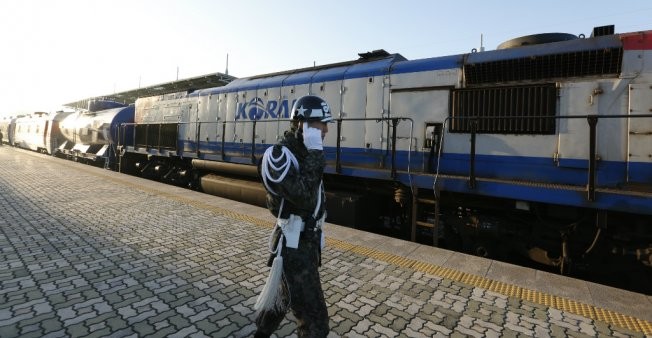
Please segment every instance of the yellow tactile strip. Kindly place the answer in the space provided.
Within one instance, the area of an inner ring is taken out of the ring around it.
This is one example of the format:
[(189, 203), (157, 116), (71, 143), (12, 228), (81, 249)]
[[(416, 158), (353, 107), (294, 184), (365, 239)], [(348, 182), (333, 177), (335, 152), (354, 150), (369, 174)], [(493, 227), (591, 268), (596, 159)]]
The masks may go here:
[[(652, 334), (652, 323), (634, 317), (575, 301), (533, 290), (493, 280), (487, 278), (432, 264), (426, 263), (373, 249), (332, 238), (327, 238), (327, 245), (342, 250), (373, 258), (394, 265), (418, 271), (489, 290), (503, 295), (533, 302), (595, 320), (621, 327), (648, 335)], [(150, 193), (217, 213), (230, 218), (269, 228), (273, 226), (270, 222), (248, 215), (243, 214), (174, 194), (163, 192), (159, 190), (142, 184), (138, 184), (113, 176), (92, 172), (98, 176), (102, 176), (110, 180), (135, 186), (139, 189)], [(75, 168), (80, 169), (76, 164)]]
[[(596, 320), (628, 329), (637, 332), (641, 332), (647, 335), (652, 334), (652, 323), (647, 321), (594, 306), (533, 290), (489, 279), (484, 277), (399, 256), (332, 238), (327, 238), (327, 245), (336, 248), (372, 258), (397, 266), (415, 270), (488, 290), (504, 295), (517, 298)], [(209, 209), (231, 218), (270, 228), (274, 225), (268, 221), (264, 221), (257, 218), (217, 207), (171, 195), (165, 197), (176, 199), (203, 209)]]
[(330, 238), (326, 241), (329, 245), (343, 250), (350, 251), (377, 259), (398, 266), (413, 269), (418, 271), (489, 290), (504, 295), (540, 304), (578, 315), (646, 334), (652, 334), (652, 323), (636, 318), (571, 300), (537, 291), (493, 280), (453, 269), (430, 264), (384, 252), (355, 245), (339, 240)]

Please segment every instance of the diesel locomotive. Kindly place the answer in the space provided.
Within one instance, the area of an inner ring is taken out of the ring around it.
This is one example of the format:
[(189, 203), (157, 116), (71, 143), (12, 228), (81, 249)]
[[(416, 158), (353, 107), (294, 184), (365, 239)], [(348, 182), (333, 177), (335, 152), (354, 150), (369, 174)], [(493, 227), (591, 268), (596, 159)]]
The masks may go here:
[(131, 138), (120, 138), (120, 168), (232, 198), (263, 205), (262, 188), (256, 177), (256, 165), (264, 150), (276, 141), (288, 127), (289, 109), (297, 98), (309, 94), (325, 98), (337, 118), (325, 140), (327, 167), (325, 181), (329, 195), (329, 221), (466, 251), (486, 257), (520, 256), (565, 272), (623, 263), (650, 271), (652, 258), (652, 31), (615, 34), (613, 26), (596, 27), (589, 37), (555, 33), (523, 37), (505, 42), (495, 50), (414, 60), (380, 50), (360, 54), (357, 60), (237, 79), (224, 86), (137, 99), (133, 124), (125, 124), (120, 131)]

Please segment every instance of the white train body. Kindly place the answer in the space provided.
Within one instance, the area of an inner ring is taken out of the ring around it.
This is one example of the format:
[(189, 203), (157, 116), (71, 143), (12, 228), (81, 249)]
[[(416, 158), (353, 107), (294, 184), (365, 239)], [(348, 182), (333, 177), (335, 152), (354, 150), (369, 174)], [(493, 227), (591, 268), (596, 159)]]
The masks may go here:
[(197, 187), (225, 197), (261, 204), (262, 186), (235, 181), (256, 175), (255, 166), (265, 149), (276, 142), (289, 127), (290, 109), (297, 98), (311, 93), (327, 100), (335, 118), (325, 139), (325, 182), (329, 196), (329, 221), (379, 231), (383, 229), (415, 241), (424, 230), (436, 245), (442, 240), (444, 246), (486, 256), (522, 254), (535, 261), (565, 269), (571, 261), (595, 260), (585, 266), (598, 266), (608, 259), (612, 267), (628, 267), (627, 256), (647, 267), (652, 266), (652, 52), (652, 31), (616, 34), (600, 26), (589, 39), (547, 34), (511, 40), (511, 48), (415, 60), (382, 51), (362, 54), (359, 60), (238, 79), (222, 87), (137, 99), (133, 124), (123, 126), (125, 133), (134, 132), (133, 141), (121, 145), (124, 162), (144, 175)]
[[(419, 187), (432, 187), (433, 175), (469, 176), (470, 136), (469, 122), (471, 117), (480, 117), (475, 144), (475, 175), (479, 178), (504, 180), (508, 184), (515, 182), (529, 182), (575, 186), (586, 186), (589, 165), (590, 129), (586, 116), (598, 116), (596, 144), (596, 187), (614, 188), (629, 184), (652, 184), (652, 118), (623, 118), (629, 115), (649, 114), (652, 108), (650, 32), (597, 37), (469, 54), (410, 61), (396, 54), (379, 58), (235, 80), (226, 86), (187, 93), (179, 93), (137, 100), (135, 123), (179, 123), (175, 153), (220, 161), (247, 163), (252, 156), (276, 141), (288, 126), (289, 108), (298, 97), (309, 94), (319, 95), (328, 101), (336, 117), (342, 120), (340, 133), (333, 126), (325, 141), (327, 158), (335, 168), (336, 153), (340, 148), (339, 174), (389, 179), (389, 175), (346, 168), (388, 169), (394, 135), (396, 154), (393, 160), (399, 181), (409, 184), (414, 178)], [(529, 193), (500, 193), (498, 186), (487, 186), (487, 191), (461, 188), (455, 178), (443, 178), (441, 189), (528, 200)], [(519, 61), (543, 59), (540, 64), (533, 60), (530, 67), (546, 67), (545, 61), (551, 63), (548, 69), (526, 70), (526, 75), (505, 76), (499, 72), (519, 72)], [(430, 151), (433, 137), (444, 146), (434, 159)], [(395, 136), (392, 132), (392, 118), (410, 118), (399, 121)], [(536, 199), (549, 202), (559, 197), (545, 196)], [(619, 203), (605, 200), (602, 208)], [(554, 62), (577, 62), (568, 67)], [(584, 206), (588, 205), (578, 200), (572, 203)], [(251, 125), (256, 120), (255, 136)], [(567, 67), (560, 71), (553, 67)]]
[(60, 122), (68, 113), (64, 112), (48, 113), (37, 112), (30, 115), (19, 117), (11, 121), (9, 131), (10, 143), (15, 146), (26, 149), (42, 152), (48, 154), (54, 154), (59, 145), (63, 143), (65, 139), (62, 136), (60, 128)]

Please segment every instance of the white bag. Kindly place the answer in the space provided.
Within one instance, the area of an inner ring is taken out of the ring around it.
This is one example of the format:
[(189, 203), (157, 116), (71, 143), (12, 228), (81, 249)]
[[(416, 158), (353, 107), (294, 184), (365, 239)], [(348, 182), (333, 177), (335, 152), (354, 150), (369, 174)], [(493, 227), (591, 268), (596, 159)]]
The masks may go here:
[(291, 248), (298, 249), (300, 235), (304, 225), (301, 217), (293, 214), (292, 213), (288, 219), (278, 219), (278, 224), (282, 231), (286, 241), (286, 247)]

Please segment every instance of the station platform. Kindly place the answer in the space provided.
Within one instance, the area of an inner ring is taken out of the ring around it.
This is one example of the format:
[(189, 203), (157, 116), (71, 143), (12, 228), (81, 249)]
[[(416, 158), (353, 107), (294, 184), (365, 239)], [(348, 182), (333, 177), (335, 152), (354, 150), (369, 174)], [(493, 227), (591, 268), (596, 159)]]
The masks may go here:
[[(253, 305), (267, 278), (267, 240), (275, 219), (266, 209), (40, 154), (4, 146), (0, 148), (0, 337), (250, 337), (255, 329)], [(557, 275), (372, 234), (327, 223), (326, 228), (327, 243), (320, 272), (330, 318), (331, 337), (652, 337), (652, 297)], [(290, 313), (274, 336), (296, 337), (294, 321)]]

